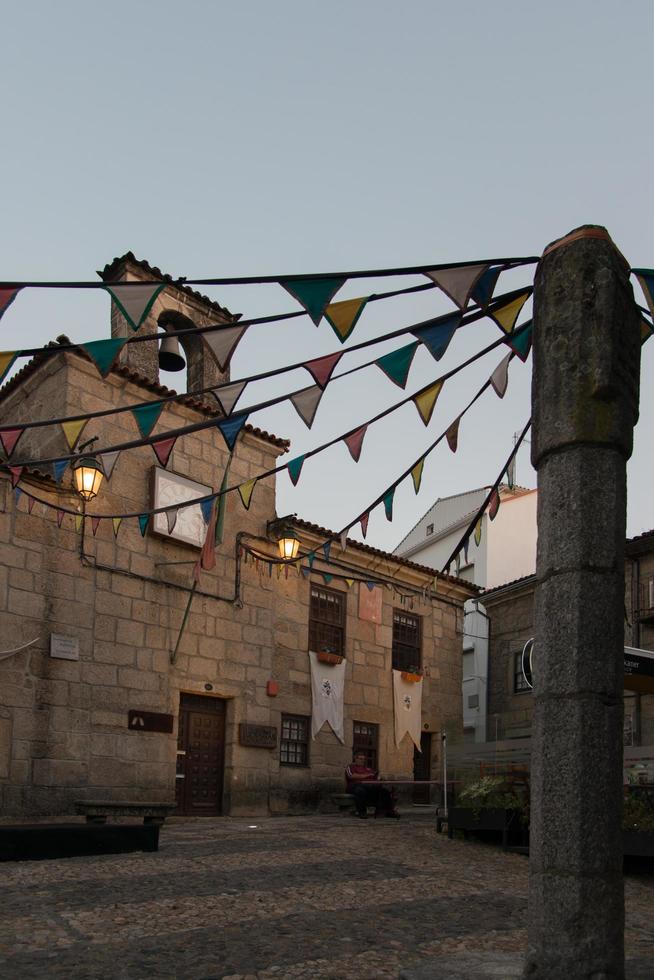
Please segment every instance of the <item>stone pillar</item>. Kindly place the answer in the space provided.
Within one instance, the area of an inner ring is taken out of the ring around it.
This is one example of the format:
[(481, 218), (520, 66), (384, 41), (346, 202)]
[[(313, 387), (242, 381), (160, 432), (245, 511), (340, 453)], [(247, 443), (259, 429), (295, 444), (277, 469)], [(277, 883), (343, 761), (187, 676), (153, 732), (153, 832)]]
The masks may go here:
[(538, 472), (538, 543), (535, 624), (529, 923), (529, 946), (524, 975), (532, 980), (624, 978), (624, 905), (621, 838), (622, 767), (624, 558), (626, 522), (626, 462), (632, 451), (632, 431), (638, 415), (640, 322), (629, 281), (627, 264), (604, 229), (586, 225), (546, 248), (535, 278), (532, 410), (532, 461)]

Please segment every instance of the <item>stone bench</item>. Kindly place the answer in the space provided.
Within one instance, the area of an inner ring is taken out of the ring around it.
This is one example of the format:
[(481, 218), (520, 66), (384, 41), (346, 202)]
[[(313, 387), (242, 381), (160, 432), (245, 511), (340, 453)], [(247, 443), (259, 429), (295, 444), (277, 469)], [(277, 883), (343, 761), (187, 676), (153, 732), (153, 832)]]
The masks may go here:
[(97, 825), (93, 823), (55, 824), (44, 823), (31, 825), (0, 825), (0, 861), (16, 861), (54, 859), (81, 856), (115, 854), (139, 851), (153, 852), (158, 850), (159, 826), (134, 824)]
[(87, 823), (100, 824), (105, 824), (109, 815), (120, 817), (125, 816), (143, 817), (143, 824), (148, 825), (162, 825), (167, 817), (176, 807), (176, 802), (143, 802), (139, 803), (123, 801), (77, 801), (75, 805), (76, 813), (85, 816)]

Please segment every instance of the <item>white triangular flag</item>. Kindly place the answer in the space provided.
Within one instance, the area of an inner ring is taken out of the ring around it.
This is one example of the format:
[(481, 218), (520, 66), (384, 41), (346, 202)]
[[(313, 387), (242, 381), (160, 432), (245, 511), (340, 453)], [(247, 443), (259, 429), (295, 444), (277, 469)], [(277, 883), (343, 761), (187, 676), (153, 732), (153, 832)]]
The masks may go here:
[(460, 309), (465, 309), (469, 301), (472, 292), (479, 279), (488, 267), (487, 265), (472, 265), (461, 267), (429, 271), (424, 274), (438, 285)]
[(307, 427), (311, 428), (320, 401), (323, 394), (323, 389), (318, 385), (313, 385), (295, 393), (290, 396), (290, 400)]
[(499, 398), (503, 398), (507, 389), (508, 381), (508, 366), (513, 354), (511, 350), (497, 366), (490, 377), (490, 382), (494, 390)]
[(235, 326), (228, 327), (206, 333), (202, 335), (205, 342), (209, 347), (213, 354), (221, 370), (226, 371), (235, 349), (248, 325), (244, 324)]
[(238, 381), (231, 384), (214, 389), (213, 393), (225, 415), (230, 415), (234, 407), (247, 383), (246, 381)]

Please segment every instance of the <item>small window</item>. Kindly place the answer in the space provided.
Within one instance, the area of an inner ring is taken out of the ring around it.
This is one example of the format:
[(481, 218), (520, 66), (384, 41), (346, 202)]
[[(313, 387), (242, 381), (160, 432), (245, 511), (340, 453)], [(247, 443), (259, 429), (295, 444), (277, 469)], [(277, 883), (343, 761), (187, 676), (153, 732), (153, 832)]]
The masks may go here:
[(364, 753), (366, 757), (366, 765), (372, 769), (377, 770), (378, 750), (378, 735), (379, 725), (354, 721), (353, 726), (353, 758), (359, 752)]
[(280, 747), (280, 763), (284, 765), (303, 766), (308, 766), (309, 724), (310, 719), (304, 716), (282, 715)]
[(345, 599), (344, 594), (312, 585), (310, 599), (309, 628), (309, 649), (315, 651), (325, 651), (341, 655), (345, 655)]
[(420, 617), (397, 609), (393, 613), (393, 632), (392, 665), (394, 669), (412, 672), (417, 672), (421, 670), (422, 663), (421, 652), (421, 626)]
[(434, 532), (434, 527), (433, 522), (432, 524), (428, 524), (426, 528), (426, 535), (429, 536), (433, 534)]
[(514, 693), (519, 693), (528, 692), (531, 690), (525, 678), (522, 667), (522, 651), (517, 651), (514, 655)]

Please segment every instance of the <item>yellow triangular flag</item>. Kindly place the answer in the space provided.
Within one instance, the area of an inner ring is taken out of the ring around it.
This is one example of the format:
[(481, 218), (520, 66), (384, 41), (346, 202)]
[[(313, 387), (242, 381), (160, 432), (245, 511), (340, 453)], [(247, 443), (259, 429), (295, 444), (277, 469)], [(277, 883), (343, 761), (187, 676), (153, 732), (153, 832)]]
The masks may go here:
[(77, 533), (81, 530), (83, 519), (82, 515), (76, 515), (75, 518), (75, 529)]
[(357, 322), (367, 302), (369, 297), (360, 297), (329, 304), (326, 308), (324, 314), (342, 343), (348, 338)]
[(246, 510), (249, 508), (254, 487), (258, 478), (254, 478), (239, 486), (237, 488), (243, 504)]
[(413, 398), (414, 402), (425, 425), (429, 425), (437, 399), (443, 386), (443, 381), (438, 381), (427, 389)]
[(0, 379), (1, 381), (16, 357), (16, 352), (12, 351), (6, 352), (0, 352)]
[(301, 559), (299, 558), (293, 562), (293, 564), (296, 570), (297, 575), (300, 576), (301, 572)]
[(354, 579), (350, 578), (346, 578), (345, 581), (349, 589), (354, 583)]
[(482, 534), (482, 525), (483, 515), (479, 517), (479, 518), (475, 526), (474, 533), (474, 539), (476, 546), (479, 546), (481, 540)]
[(120, 525), (122, 521), (122, 517), (113, 517), (112, 520), (113, 530), (114, 536), (117, 536)]
[(506, 334), (511, 333), (521, 310), (530, 295), (529, 290), (516, 298), (504, 306), (488, 314)]
[(72, 450), (76, 443), (80, 435), (87, 423), (89, 419), (81, 419), (72, 421), (62, 422), (61, 425), (69, 447)]
[(419, 491), (422, 477), (425, 459), (424, 457), (412, 468), (411, 474), (413, 481), (415, 491), (416, 495)]

